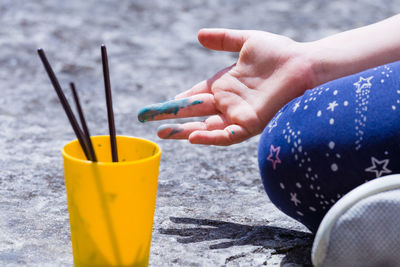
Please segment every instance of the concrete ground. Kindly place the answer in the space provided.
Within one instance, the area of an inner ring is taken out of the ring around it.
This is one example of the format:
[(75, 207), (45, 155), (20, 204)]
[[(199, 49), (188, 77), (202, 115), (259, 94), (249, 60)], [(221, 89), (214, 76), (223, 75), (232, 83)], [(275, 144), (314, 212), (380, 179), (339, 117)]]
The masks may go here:
[(38, 47), (44, 48), (64, 88), (67, 89), (68, 82), (75, 81), (79, 89), (92, 135), (108, 134), (99, 46), (104, 42), (108, 47), (117, 134), (138, 136), (158, 142), (163, 149), (151, 250), (150, 266), (310, 266), (311, 234), (301, 225), (278, 211), (270, 202), (263, 189), (257, 166), (257, 137), (240, 144), (229, 147), (211, 147), (192, 145), (185, 141), (162, 141), (155, 134), (160, 122), (138, 123), (136, 113), (143, 105), (166, 100), (236, 61), (237, 54), (211, 51), (202, 48), (197, 42), (196, 32), (202, 27), (219, 27), (264, 30), (288, 36), (298, 41), (310, 41), (345, 30), (371, 23), (400, 12), (400, 1), (392, 0), (379, 1), (369, 0), (339, 1), (293, 0), (270, 1), (208, 0), (169, 1), (159, 0), (116, 1), (96, 0), (39, 0), (35, 1), (13, 0), (1, 0), (0, 8), (0, 266), (69, 266), (73, 264), (61, 152), (62, 146), (75, 137), (36, 53)]

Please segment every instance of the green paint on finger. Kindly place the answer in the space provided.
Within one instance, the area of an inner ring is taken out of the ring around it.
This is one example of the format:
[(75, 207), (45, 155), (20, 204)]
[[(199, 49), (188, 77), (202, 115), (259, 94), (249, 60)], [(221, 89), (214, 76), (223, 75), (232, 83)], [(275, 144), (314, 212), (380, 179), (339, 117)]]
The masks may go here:
[(164, 114), (172, 114), (177, 115), (178, 111), (182, 109), (191, 106), (203, 103), (203, 101), (199, 100), (198, 100), (191, 102), (190, 103), (189, 98), (187, 98), (183, 99), (173, 100), (161, 103), (155, 104), (150, 105), (143, 108), (138, 112), (138, 117), (139, 121), (144, 122), (151, 120), (153, 120), (156, 116)]
[(231, 134), (234, 135), (235, 134), (234, 131), (231, 131)]
[(184, 129), (183, 127), (178, 124), (168, 124), (164, 125), (161, 125), (158, 129), (157, 131), (160, 132), (166, 130), (164, 129), (169, 129), (171, 130), (167, 136), (164, 138), (169, 138), (174, 135), (178, 133), (183, 131)]

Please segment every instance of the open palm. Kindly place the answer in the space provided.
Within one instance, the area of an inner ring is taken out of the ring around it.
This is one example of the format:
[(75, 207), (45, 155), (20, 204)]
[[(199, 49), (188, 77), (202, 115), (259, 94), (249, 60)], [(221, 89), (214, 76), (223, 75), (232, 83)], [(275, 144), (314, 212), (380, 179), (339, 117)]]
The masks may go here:
[(206, 29), (200, 31), (198, 37), (202, 45), (210, 49), (235, 52), (240, 52), (238, 61), (233, 65), (221, 71), (210, 79), (201, 82), (187, 91), (176, 96), (175, 100), (145, 107), (139, 113), (139, 120), (143, 121), (152, 120), (161, 120), (175, 118), (209, 116), (205, 121), (199, 121), (180, 124), (167, 124), (160, 127), (158, 131), (159, 138), (180, 139), (187, 139), (192, 143), (214, 145), (228, 145), (241, 142), (260, 133), (278, 110), (289, 101), (303, 93), (305, 89), (313, 87), (312, 79), (311, 64), (307, 59), (305, 46), (288, 38), (270, 33), (258, 31), (247, 31), (216, 29)]

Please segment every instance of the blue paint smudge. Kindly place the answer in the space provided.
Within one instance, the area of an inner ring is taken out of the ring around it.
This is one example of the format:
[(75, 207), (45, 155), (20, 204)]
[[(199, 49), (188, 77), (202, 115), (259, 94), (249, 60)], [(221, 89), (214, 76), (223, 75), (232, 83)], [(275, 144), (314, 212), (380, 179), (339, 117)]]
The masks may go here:
[(164, 130), (167, 129), (171, 129), (170, 133), (165, 137), (168, 138), (169, 138), (174, 135), (184, 130), (184, 128), (178, 124), (165, 124), (160, 126), (157, 131), (159, 132)]
[(149, 105), (139, 110), (138, 115), (138, 119), (140, 122), (144, 122), (155, 119), (154, 118), (154, 117), (162, 114), (174, 114), (176, 115), (179, 111), (180, 109), (199, 104), (203, 103), (203, 101), (199, 100), (198, 100), (191, 102), (190, 103), (189, 98), (183, 98), (185, 99), (181, 99), (168, 101), (161, 103)]

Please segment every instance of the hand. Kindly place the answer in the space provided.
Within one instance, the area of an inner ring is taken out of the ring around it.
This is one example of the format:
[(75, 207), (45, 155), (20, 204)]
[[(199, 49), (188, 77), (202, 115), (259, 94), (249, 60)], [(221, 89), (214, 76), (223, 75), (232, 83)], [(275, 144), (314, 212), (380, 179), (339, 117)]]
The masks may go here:
[(203, 46), (210, 49), (235, 52), (240, 52), (237, 63), (221, 71), (209, 80), (203, 81), (194, 86), (189, 90), (176, 96), (174, 100), (145, 107), (139, 111), (139, 121), (158, 120), (189, 117), (210, 116), (204, 121), (199, 121), (180, 124), (168, 124), (160, 126), (158, 133), (159, 138), (178, 139), (186, 139), (195, 144), (220, 145), (229, 145), (241, 142), (260, 133), (278, 110), (291, 100), (313, 86), (312, 62), (308, 57), (308, 49), (306, 44), (296, 42), (288, 38), (270, 33), (258, 31), (247, 31), (216, 29), (204, 29), (199, 32), (198, 39)]

